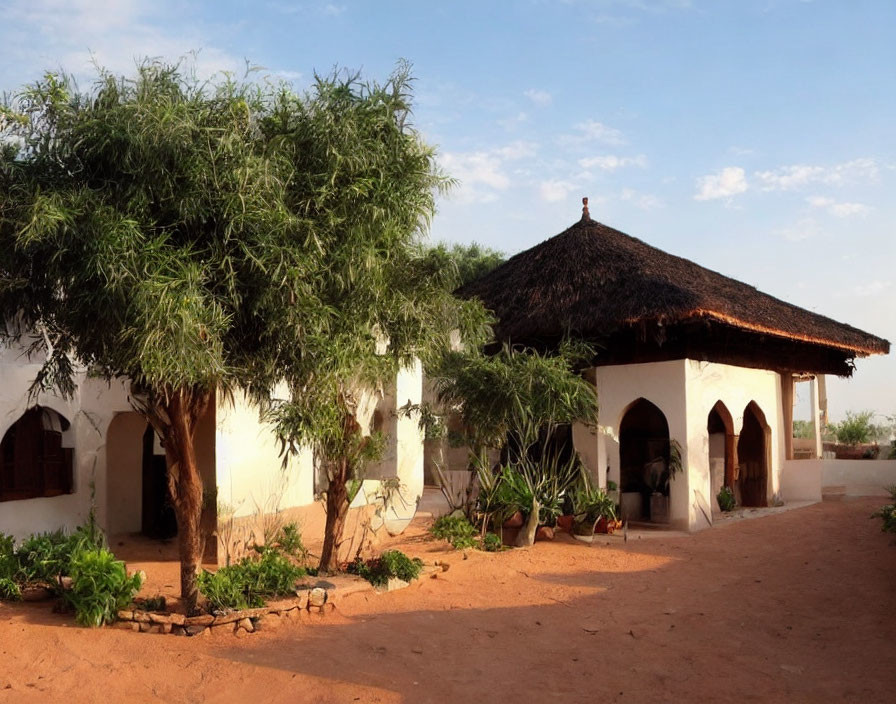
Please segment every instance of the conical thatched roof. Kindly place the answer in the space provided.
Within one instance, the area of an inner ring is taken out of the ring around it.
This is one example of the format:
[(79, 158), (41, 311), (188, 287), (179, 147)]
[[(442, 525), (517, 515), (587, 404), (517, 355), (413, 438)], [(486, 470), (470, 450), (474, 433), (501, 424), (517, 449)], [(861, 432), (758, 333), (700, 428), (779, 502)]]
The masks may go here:
[(478, 298), (498, 316), (497, 338), (521, 343), (559, 338), (567, 331), (590, 340), (605, 340), (617, 332), (637, 324), (654, 323), (665, 327), (701, 321), (745, 332), (824, 347), (850, 358), (889, 351), (888, 341), (762, 293), (755, 288), (658, 249), (589, 218), (586, 213), (580, 221), (559, 235), (516, 255), (485, 276), (460, 288), (459, 295)]

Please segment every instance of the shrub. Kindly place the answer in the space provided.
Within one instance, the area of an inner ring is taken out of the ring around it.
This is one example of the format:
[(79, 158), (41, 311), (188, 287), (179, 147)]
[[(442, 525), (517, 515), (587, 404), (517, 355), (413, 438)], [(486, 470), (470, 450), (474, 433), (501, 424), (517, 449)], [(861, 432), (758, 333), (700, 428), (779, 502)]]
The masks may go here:
[(728, 512), (732, 510), (736, 507), (736, 503), (734, 493), (730, 487), (723, 486), (717, 494), (717, 499), (720, 509), (724, 512)]
[(17, 601), (21, 599), (22, 595), (20, 586), (12, 579), (7, 577), (0, 577), (0, 600)]
[(460, 549), (474, 547), (475, 543), (476, 528), (463, 516), (455, 515), (447, 515), (439, 517), (430, 529), (430, 533), (435, 537), (449, 541), (455, 549)]
[(409, 582), (418, 578), (423, 562), (418, 558), (410, 558), (399, 550), (391, 550), (383, 553), (378, 557), (365, 561), (359, 558), (348, 565), (347, 571), (365, 579), (375, 586), (385, 586), (390, 578), (397, 578)]
[(871, 423), (875, 413), (871, 411), (853, 412), (847, 410), (845, 420), (827, 427), (836, 435), (838, 442), (849, 445), (854, 445), (867, 443), (883, 432), (882, 428)]
[(214, 610), (227, 610), (263, 607), (265, 597), (294, 594), (296, 581), (307, 573), (304, 569), (294, 564), (284, 555), (275, 549), (265, 549), (258, 558), (246, 557), (232, 565), (220, 568), (214, 573), (204, 570), (198, 577), (198, 587)]
[(308, 557), (308, 552), (303, 542), (300, 529), (296, 523), (292, 522), (283, 526), (275, 540), (281, 552), (303, 563)]
[(86, 626), (97, 627), (115, 620), (117, 616), (117, 611), (130, 603), (142, 585), (142, 577), (139, 573), (128, 577), (124, 562), (117, 560), (110, 550), (103, 548), (85, 548), (76, 551), (71, 557), (68, 572), (72, 579), (72, 588), (64, 593), (64, 598), (74, 609), (77, 622)]
[(879, 510), (872, 514), (872, 518), (882, 518), (882, 531), (892, 533), (896, 533), (896, 485), (887, 488), (891, 496), (891, 499), (894, 503), (883, 506)]
[(494, 533), (488, 532), (483, 538), (481, 542), (481, 549), (487, 552), (497, 552), (502, 550), (503, 546), (502, 542), (499, 536)]

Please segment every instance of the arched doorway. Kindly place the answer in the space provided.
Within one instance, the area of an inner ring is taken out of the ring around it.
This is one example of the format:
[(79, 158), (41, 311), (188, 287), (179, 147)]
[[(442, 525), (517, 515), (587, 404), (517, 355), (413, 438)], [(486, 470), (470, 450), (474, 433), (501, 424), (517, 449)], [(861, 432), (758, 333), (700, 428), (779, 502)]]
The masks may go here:
[(176, 521), (168, 499), (167, 474), (164, 454), (156, 441), (154, 432), (142, 416), (135, 412), (126, 412), (115, 415), (107, 432), (106, 450), (107, 466), (107, 529), (110, 534), (127, 533), (142, 533), (150, 537), (169, 538), (176, 534)]
[(668, 471), (670, 454), (670, 441), (668, 423), (662, 411), (654, 404), (643, 398), (639, 398), (626, 410), (619, 427), (620, 471), (620, 489), (622, 493), (622, 513), (625, 520), (653, 519), (650, 509), (650, 496), (655, 488), (666, 497), (669, 493), (668, 486), (660, 480), (663, 474)]
[(769, 467), (768, 456), (768, 436), (769, 430), (764, 414), (755, 402), (751, 401), (744, 410), (743, 426), (737, 444), (737, 479), (735, 485), (735, 495), (740, 505), (756, 507), (767, 506), (768, 472)]
[(733, 487), (735, 482), (736, 450), (736, 443), (733, 431), (733, 421), (730, 412), (720, 399), (709, 412), (707, 422), (709, 462), (711, 485), (711, 504), (713, 513), (720, 513), (717, 497), (719, 492), (723, 486)]

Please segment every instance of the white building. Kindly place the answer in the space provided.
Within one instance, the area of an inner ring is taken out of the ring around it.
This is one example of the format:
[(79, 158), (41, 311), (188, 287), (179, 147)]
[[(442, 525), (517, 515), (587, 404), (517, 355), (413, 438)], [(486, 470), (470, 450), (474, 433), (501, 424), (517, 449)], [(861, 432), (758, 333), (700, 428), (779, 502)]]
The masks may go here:
[[(138, 534), (165, 539), (177, 533), (174, 517), (168, 502), (165, 455), (154, 432), (129, 403), (126, 382), (109, 383), (78, 374), (75, 396), (68, 400), (45, 391), (32, 400), (27, 393), (44, 360), (27, 358), (22, 347), (0, 347), (0, 532), (19, 537), (60, 528), (71, 530), (85, 521), (92, 506), (106, 534)], [(284, 468), (273, 429), (260, 421), (258, 411), (238, 395), (233, 401), (217, 400), (198, 424), (195, 439), (198, 464), (206, 486), (202, 526), (207, 538), (207, 558), (216, 555), (220, 563), (240, 554), (274, 525), (295, 520), (303, 526), (305, 538), (312, 546), (323, 537), (324, 509), (315, 496), (324, 488), (316, 478), (311, 451), (290, 458)], [(367, 430), (379, 429), (387, 435), (387, 449), (382, 461), (369, 468), (349, 521), (350, 530), (369, 537), (383, 527), (398, 533), (412, 516), (423, 488), (423, 438), (415, 421), (395, 414), (401, 405), (420, 402), (422, 373), (418, 365), (399, 372), (395, 384), (381, 394), (368, 394), (358, 419)], [(397, 478), (398, 493), (385, 509), (380, 498), (384, 479)]]
[[(596, 385), (600, 407), (597, 433), (582, 427), (573, 429), (574, 446), (603, 487), (612, 482), (620, 487), (623, 513), (631, 520), (651, 520), (650, 468), (669, 467), (673, 448), (680, 447), (682, 470), (661, 491), (669, 500), (655, 505), (669, 510), (672, 526), (694, 530), (710, 525), (717, 510), (716, 496), (721, 486), (731, 486), (741, 506), (766, 506), (780, 501), (784, 463), (793, 458), (792, 427), (794, 382), (830, 374), (850, 376), (853, 358), (890, 351), (887, 341), (761, 293), (754, 288), (653, 247), (589, 218), (586, 198), (582, 220), (560, 234), (513, 257), (486, 276), (460, 289), (461, 295), (479, 298), (498, 318), (496, 333), (499, 340), (548, 350), (567, 334), (593, 342), (598, 350), (586, 377)], [(820, 457), (820, 424), (816, 422), (816, 437), (808, 456)], [(818, 385), (812, 384), (813, 417), (818, 418)]]

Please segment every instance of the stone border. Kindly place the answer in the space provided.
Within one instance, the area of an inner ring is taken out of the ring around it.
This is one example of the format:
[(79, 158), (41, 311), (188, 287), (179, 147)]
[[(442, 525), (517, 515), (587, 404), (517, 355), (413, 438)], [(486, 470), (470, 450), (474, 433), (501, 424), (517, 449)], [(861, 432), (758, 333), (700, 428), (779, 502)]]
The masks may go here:
[[(135, 632), (195, 636), (205, 634), (214, 628), (228, 627), (237, 636), (255, 632), (261, 619), (270, 620), (296, 616), (303, 612), (314, 611), (323, 614), (326, 608), (335, 608), (335, 599), (362, 592), (387, 592), (408, 587), (410, 583), (392, 577), (385, 587), (377, 588), (361, 578), (338, 575), (329, 580), (321, 579), (312, 585), (303, 585), (295, 597), (271, 602), (263, 607), (213, 614), (205, 614), (189, 617), (176, 613), (151, 612), (139, 609), (121, 610), (117, 613), (118, 620), (111, 627)], [(423, 566), (420, 577), (442, 571), (444, 566)]]

